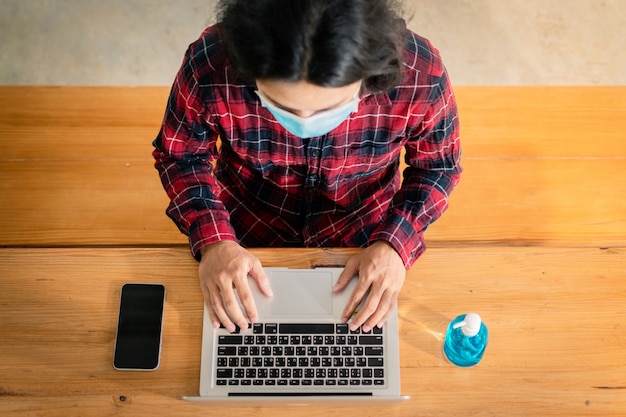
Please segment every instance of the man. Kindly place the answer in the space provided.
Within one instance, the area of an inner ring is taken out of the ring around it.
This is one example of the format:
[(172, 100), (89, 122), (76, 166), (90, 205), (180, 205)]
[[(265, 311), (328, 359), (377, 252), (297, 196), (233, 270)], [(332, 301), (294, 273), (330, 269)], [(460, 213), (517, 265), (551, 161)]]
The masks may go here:
[[(406, 29), (391, 0), (232, 0), (219, 2), (218, 24), (210, 27), (188, 49), (172, 89), (161, 131), (154, 142), (156, 166), (171, 203), (167, 212), (183, 233), (188, 235), (193, 255), (200, 260), (199, 275), (205, 301), (214, 326), (222, 324), (231, 331), (258, 319), (247, 277), (251, 277), (266, 296), (272, 293), (260, 263), (245, 247), (364, 247), (363, 251), (349, 260), (334, 290), (343, 291), (349, 280), (358, 275), (358, 283), (342, 315), (352, 328), (382, 326), (396, 302), (407, 271), (425, 249), (423, 231), (446, 210), (448, 198), (461, 174), (458, 118), (455, 98), (438, 52), (428, 41)], [(407, 168), (400, 173), (400, 152), (405, 148)], [(353, 318), (353, 312), (365, 296), (365, 303)], [(238, 306), (236, 292), (245, 311)]]

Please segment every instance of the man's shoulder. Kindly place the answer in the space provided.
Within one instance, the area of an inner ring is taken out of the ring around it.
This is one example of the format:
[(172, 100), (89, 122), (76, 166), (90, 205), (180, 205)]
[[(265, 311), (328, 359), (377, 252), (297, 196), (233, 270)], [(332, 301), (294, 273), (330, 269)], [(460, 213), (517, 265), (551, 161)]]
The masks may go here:
[(437, 77), (441, 76), (444, 71), (444, 67), (439, 50), (427, 39), (408, 29), (403, 30), (403, 58), (405, 71), (416, 72), (426, 75)]
[(197, 40), (190, 44), (187, 52), (186, 59), (194, 69), (198, 78), (208, 77), (214, 79), (224, 73), (224, 69), (230, 65), (228, 56), (225, 50), (223, 40), (218, 27), (214, 25), (206, 28)]

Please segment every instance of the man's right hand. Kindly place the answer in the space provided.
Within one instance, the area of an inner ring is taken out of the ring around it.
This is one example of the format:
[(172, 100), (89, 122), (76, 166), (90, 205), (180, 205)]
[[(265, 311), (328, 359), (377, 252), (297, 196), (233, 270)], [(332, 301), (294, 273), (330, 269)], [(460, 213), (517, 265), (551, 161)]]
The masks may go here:
[[(250, 290), (248, 277), (254, 279), (261, 292), (267, 296), (273, 296), (268, 279), (262, 267), (261, 262), (248, 251), (233, 241), (221, 241), (202, 247), (201, 252), (202, 256), (199, 267), (199, 278), (206, 306), (214, 327), (218, 328), (221, 324), (231, 333), (235, 331), (236, 326), (247, 328), (248, 322), (255, 323), (258, 319), (256, 307)], [(245, 316), (237, 300), (235, 290), (245, 312)]]

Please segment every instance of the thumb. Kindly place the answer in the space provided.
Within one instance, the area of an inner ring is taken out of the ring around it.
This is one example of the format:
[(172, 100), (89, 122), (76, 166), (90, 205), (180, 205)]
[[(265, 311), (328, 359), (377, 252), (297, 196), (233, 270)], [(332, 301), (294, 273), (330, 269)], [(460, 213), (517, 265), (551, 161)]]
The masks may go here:
[(333, 288), (333, 292), (339, 292), (343, 290), (347, 286), (351, 279), (358, 275), (359, 267), (359, 263), (354, 256), (346, 264), (344, 269), (341, 273), (336, 284), (335, 284)]

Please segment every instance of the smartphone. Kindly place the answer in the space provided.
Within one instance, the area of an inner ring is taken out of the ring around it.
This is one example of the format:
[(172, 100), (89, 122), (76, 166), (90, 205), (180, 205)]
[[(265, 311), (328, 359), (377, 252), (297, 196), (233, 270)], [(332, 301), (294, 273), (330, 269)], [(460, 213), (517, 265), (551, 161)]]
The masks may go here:
[(165, 298), (165, 285), (157, 284), (127, 283), (122, 286), (121, 294), (114, 357), (114, 368), (118, 370), (142, 370), (146, 371), (155, 370), (159, 367), (162, 335), (163, 314)]

